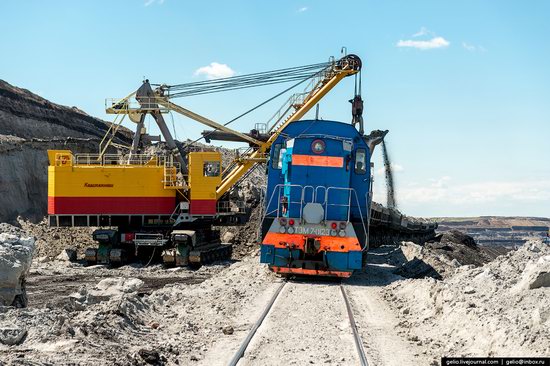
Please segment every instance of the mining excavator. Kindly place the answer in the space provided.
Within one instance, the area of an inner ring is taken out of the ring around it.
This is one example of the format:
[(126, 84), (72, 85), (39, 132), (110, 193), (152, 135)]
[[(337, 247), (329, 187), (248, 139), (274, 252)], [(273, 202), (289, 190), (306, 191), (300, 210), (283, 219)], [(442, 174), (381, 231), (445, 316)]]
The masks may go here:
[[(359, 73), (361, 69), (361, 60), (356, 55), (347, 55), (337, 60), (331, 57), (328, 62), (233, 77), (174, 85), (152, 84), (146, 79), (137, 90), (124, 98), (106, 100), (106, 112), (116, 117), (100, 144), (98, 154), (75, 154), (67, 150), (48, 150), (48, 210), (50, 226), (76, 226), (101, 227), (92, 233), (98, 247), (86, 249), (85, 258), (89, 264), (103, 264), (120, 265), (137, 257), (151, 258), (160, 256), (167, 265), (188, 265), (194, 267), (231, 256), (231, 245), (221, 242), (219, 231), (213, 227), (228, 225), (242, 225), (247, 221), (250, 211), (239, 202), (231, 200), (229, 192), (245, 178), (257, 164), (265, 162), (273, 143), (288, 125), (300, 119), (309, 111), (344, 78)], [(221, 124), (174, 103), (174, 98), (233, 90), (289, 82), (291, 87), (244, 113), (241, 117), (302, 84), (306, 85), (303, 92), (292, 95), (268, 123), (257, 124), (249, 133), (242, 133), (227, 126), (235, 120)], [(236, 156), (228, 166), (222, 166), (222, 157), (219, 151), (204, 149), (192, 144), (183, 145), (174, 139), (163, 116), (170, 112), (175, 112), (214, 129), (202, 133), (206, 141), (218, 139), (248, 143), (247, 151)], [(144, 127), (146, 115), (152, 116), (164, 138), (167, 149), (162, 153), (149, 151), (144, 147), (155, 138), (148, 135)], [(132, 144), (122, 153), (124, 147), (114, 145), (113, 141), (126, 117), (136, 124)]]

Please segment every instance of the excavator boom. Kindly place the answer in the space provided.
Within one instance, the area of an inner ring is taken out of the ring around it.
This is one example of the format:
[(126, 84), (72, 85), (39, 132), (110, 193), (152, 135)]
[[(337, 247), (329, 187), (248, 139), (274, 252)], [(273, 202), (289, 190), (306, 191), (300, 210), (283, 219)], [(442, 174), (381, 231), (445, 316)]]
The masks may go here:
[(216, 192), (217, 199), (219, 199), (230, 189), (260, 160), (265, 158), (266, 153), (270, 148), (281, 132), (291, 123), (300, 119), (309, 111), (331, 90), (345, 77), (358, 73), (361, 68), (361, 61), (356, 55), (348, 55), (330, 67), (330, 69), (324, 71), (324, 75), (319, 79), (309, 93), (307, 93), (302, 103), (295, 106), (295, 111), (285, 119), (283, 123), (275, 127), (269, 139), (265, 142), (259, 144), (258, 148), (251, 152), (249, 156), (241, 157), (234, 168), (225, 176)]
[[(185, 171), (186, 159), (183, 151), (179, 151), (162, 117), (163, 111), (173, 111), (228, 135), (233, 135), (237, 141), (246, 141), (253, 147), (247, 154), (239, 156), (233, 163), (230, 171), (224, 172), (224, 176), (216, 192), (216, 200), (221, 199), (231, 188), (235, 186), (244, 175), (258, 163), (266, 161), (266, 154), (281, 132), (291, 123), (300, 119), (310, 110), (345, 77), (359, 73), (363, 64), (357, 55), (347, 55), (337, 61), (330, 62), (324, 69), (308, 76), (312, 81), (307, 91), (298, 95), (299, 99), (291, 98), (292, 102), (286, 110), (288, 115), (281, 117), (270, 129), (270, 135), (267, 141), (259, 140), (247, 134), (239, 132), (178, 105), (170, 101), (170, 95), (165, 95), (167, 87), (163, 86), (153, 91), (147, 79), (135, 94), (139, 104), (138, 108), (130, 108), (128, 100), (132, 95), (118, 101), (113, 102), (107, 109), (107, 113), (123, 114), (141, 113), (141, 117), (138, 123), (138, 127), (142, 126), (143, 116), (147, 113), (152, 114), (160, 128), (169, 148), (176, 153), (176, 157)], [(140, 141), (138, 135), (134, 140), (132, 151), (135, 151), (136, 140)]]

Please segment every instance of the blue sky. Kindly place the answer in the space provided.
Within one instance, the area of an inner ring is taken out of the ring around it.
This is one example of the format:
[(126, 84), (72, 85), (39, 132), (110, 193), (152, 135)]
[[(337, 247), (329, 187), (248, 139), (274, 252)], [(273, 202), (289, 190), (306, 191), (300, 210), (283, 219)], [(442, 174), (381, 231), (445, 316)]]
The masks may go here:
[[(208, 75), (195, 72), (214, 63), (226, 66), (221, 70), (241, 74), (326, 61), (330, 55), (338, 56), (342, 46), (364, 59), (363, 96), (366, 101), (366, 129), (389, 129), (388, 143), (395, 166), (398, 206), (407, 214), (426, 216), (511, 215), (550, 216), (550, 22), (550, 2), (543, 0), (476, 0), (362, 1), (339, 3), (332, 1), (218, 1), (201, 2), (166, 0), (97, 1), (0, 1), (2, 48), (0, 60), (0, 78), (61, 104), (76, 106), (97, 117), (111, 119), (103, 110), (104, 98), (125, 96), (139, 86), (144, 76), (155, 82), (174, 84), (204, 79)], [(219, 122), (225, 122), (284, 88), (276, 87), (175, 100), (180, 104)], [(346, 121), (350, 119), (349, 99), (353, 92), (353, 80), (349, 77), (321, 102), (322, 118)], [(284, 101), (280, 99), (232, 126), (247, 131), (256, 122), (265, 122)], [(203, 127), (189, 120), (174, 115), (177, 137), (196, 138)], [(383, 176), (377, 173), (375, 189), (379, 201), (384, 197)], [(374, 160), (379, 169), (382, 161), (378, 150)]]

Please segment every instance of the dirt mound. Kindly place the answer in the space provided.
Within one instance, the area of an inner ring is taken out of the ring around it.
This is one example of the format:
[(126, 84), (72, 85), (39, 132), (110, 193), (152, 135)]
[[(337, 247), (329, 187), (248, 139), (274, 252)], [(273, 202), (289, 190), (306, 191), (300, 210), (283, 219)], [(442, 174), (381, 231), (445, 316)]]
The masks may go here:
[(475, 240), (470, 236), (460, 231), (456, 230), (451, 230), (438, 235), (432, 242), (448, 243), (453, 244), (461, 244), (473, 248), (477, 247)]
[(79, 258), (83, 256), (85, 250), (89, 247), (96, 247), (97, 243), (92, 238), (92, 233), (97, 228), (91, 227), (62, 228), (50, 227), (49, 226), (46, 218), (35, 224), (29, 221), (19, 218), (18, 223), (23, 230), (36, 238), (36, 248), (35, 257), (41, 261), (46, 261), (54, 259), (65, 249), (75, 249)]
[(384, 290), (385, 296), (395, 311), (399, 312), (404, 319), (400, 324), (401, 330), (422, 343), (435, 357), (448, 356), (544, 356), (550, 354), (550, 338), (546, 337), (550, 330), (550, 277), (550, 246), (544, 244), (540, 241), (531, 241), (519, 249), (497, 258), (491, 262), (479, 267), (471, 265), (458, 267), (455, 272), (442, 281), (436, 281), (430, 278), (400, 281), (393, 283)]
[(396, 263), (401, 265), (396, 271), (397, 274), (407, 278), (418, 278), (431, 277), (437, 279), (441, 279), (454, 273), (455, 269), (463, 265), (472, 265), (477, 267), (489, 262), (492, 258), (483, 250), (477, 245), (472, 237), (456, 230), (452, 230), (438, 235), (433, 241), (427, 243), (423, 246), (410, 242), (402, 242), (400, 248), (405, 258), (404, 263)]
[(244, 226), (228, 227), (223, 230), (224, 233), (222, 237), (227, 241), (233, 244), (233, 259), (241, 259), (248, 255), (257, 251), (259, 247), (258, 238), (262, 218), (261, 214), (263, 211), (258, 202), (252, 209), (252, 212), (249, 221)]

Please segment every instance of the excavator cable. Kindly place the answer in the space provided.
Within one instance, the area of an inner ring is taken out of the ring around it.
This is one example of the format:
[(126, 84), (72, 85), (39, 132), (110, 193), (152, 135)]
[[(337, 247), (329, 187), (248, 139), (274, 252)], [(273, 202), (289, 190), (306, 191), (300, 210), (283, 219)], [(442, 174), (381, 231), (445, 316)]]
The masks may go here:
[[(206, 85), (225, 84), (223, 83), (247, 80), (271, 78), (283, 75), (288, 75), (293, 73), (305, 71), (313, 69), (319, 69), (324, 68), (330, 65), (330, 63), (319, 63), (310, 65), (274, 70), (261, 72), (215, 79), (189, 83), (166, 85), (169, 88), (175, 90), (179, 90), (197, 86)], [(160, 86), (160, 84), (152, 84), (155, 85)]]
[(173, 98), (213, 93), (246, 88), (284, 83), (312, 77), (326, 69), (332, 63), (322, 63), (291, 68), (264, 72), (226, 78), (174, 85), (161, 85), (159, 86), (167, 92), (166, 97)]
[[(252, 112), (270, 102), (291, 90), (310, 79), (317, 74), (317, 72), (307, 76), (298, 82), (294, 84), (273, 96), (255, 106), (244, 112), (238, 116), (223, 124), (224, 127), (230, 124)], [(214, 130), (206, 134), (187, 144), (184, 148), (190, 146), (204, 138), (206, 138), (216, 131)]]

